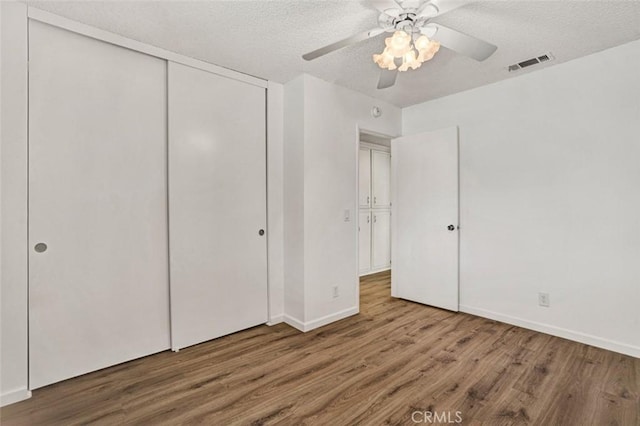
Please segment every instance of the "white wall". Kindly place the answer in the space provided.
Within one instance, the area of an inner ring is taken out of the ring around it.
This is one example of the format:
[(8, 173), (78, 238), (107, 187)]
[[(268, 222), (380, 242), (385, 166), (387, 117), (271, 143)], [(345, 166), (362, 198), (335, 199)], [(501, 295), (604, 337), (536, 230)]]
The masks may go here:
[(0, 273), (0, 323), (0, 382), (1, 404), (5, 405), (29, 397), (27, 362), (27, 175), (27, 16), (26, 5), (12, 2), (1, 2), (0, 67), (2, 101), (0, 115), (1, 138), (0, 147), (1, 220), (0, 225), (1, 244)]
[(304, 322), (304, 173), (304, 77), (301, 76), (284, 85), (284, 179), (283, 187), (284, 191), (284, 273), (285, 289), (284, 298), (285, 320), (289, 323)]
[[(391, 136), (399, 135), (401, 128), (401, 110), (394, 106), (308, 75), (304, 75), (285, 85), (285, 206), (285, 227), (289, 227), (289, 243), (296, 243), (285, 257), (286, 269), (299, 275), (291, 274), (285, 285), (285, 310), (291, 324), (303, 330), (308, 330), (358, 312), (357, 205), (357, 145), (359, 129)], [(373, 118), (369, 112), (375, 104), (384, 111), (381, 117)], [(351, 221), (344, 222), (344, 210), (350, 210)], [(333, 298), (333, 286), (339, 288), (339, 298)], [(301, 292), (299, 269), (303, 271), (303, 284)], [(292, 213), (298, 214), (291, 224)], [(303, 212), (302, 223), (299, 214)], [(305, 303), (300, 303), (300, 295)]]
[[(460, 204), (461, 208), (460, 289), (461, 310), (634, 355), (640, 355), (640, 79), (640, 40), (602, 52), (494, 84), (403, 109), (403, 134), (409, 134), (456, 125), (460, 126)], [(546, 308), (538, 306), (538, 292), (550, 292), (551, 306)]]

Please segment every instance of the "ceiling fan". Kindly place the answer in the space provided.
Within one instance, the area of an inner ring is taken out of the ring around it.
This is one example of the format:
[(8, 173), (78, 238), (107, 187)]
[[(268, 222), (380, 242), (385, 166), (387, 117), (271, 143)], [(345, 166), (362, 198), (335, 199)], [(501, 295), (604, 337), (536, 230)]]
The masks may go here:
[(309, 61), (356, 43), (387, 33), (393, 33), (393, 36), (385, 39), (386, 49), (381, 55), (374, 55), (374, 60), (382, 69), (377, 88), (384, 89), (394, 85), (399, 71), (418, 68), (425, 61), (431, 59), (441, 45), (451, 50), (479, 61), (483, 61), (493, 54), (498, 47), (492, 44), (431, 21), (436, 17), (474, 1), (475, 0), (369, 0), (369, 4), (382, 13), (378, 17), (378, 27), (352, 36), (328, 45), (303, 55), (303, 59)]

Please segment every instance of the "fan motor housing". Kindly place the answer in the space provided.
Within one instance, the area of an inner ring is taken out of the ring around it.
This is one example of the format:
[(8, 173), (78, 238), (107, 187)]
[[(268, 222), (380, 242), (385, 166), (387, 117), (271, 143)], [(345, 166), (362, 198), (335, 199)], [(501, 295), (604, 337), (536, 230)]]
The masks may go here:
[(403, 31), (407, 33), (418, 32), (420, 28), (416, 28), (416, 14), (409, 12), (404, 12), (399, 15), (398, 18), (394, 19), (394, 29), (396, 30)]
[(387, 32), (403, 31), (409, 34), (419, 33), (421, 28), (425, 25), (428, 20), (423, 17), (419, 17), (414, 9), (396, 9), (386, 11), (380, 14), (378, 21), (380, 27)]

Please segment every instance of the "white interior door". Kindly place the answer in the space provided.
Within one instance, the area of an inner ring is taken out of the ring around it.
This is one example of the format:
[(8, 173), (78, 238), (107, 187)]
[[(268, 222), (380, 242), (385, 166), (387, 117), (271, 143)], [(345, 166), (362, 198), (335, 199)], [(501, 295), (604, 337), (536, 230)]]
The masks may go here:
[(391, 201), (390, 186), (391, 188), (391, 161), (390, 163), (391, 156), (389, 153), (380, 151), (372, 150), (371, 152), (372, 176), (372, 191), (373, 195), (372, 206), (376, 208), (386, 208), (390, 207)]
[(391, 264), (391, 212), (387, 210), (377, 210), (372, 212), (372, 269), (381, 269), (388, 268)]
[(361, 148), (359, 151), (359, 203), (360, 207), (366, 208), (370, 207), (371, 199), (371, 149)]
[(175, 350), (267, 322), (267, 260), (265, 227), (266, 221), (266, 128), (265, 89), (171, 62), (169, 68), (169, 191), (172, 346)]
[(454, 311), (458, 311), (458, 252), (459, 238), (457, 229), (458, 221), (458, 134), (457, 127), (403, 137), (392, 140), (392, 171), (393, 217), (392, 254), (393, 263), (392, 296), (406, 299)]
[(32, 20), (29, 27), (29, 325), (30, 389), (35, 388), (170, 348), (169, 312), (166, 162), (166, 61), (102, 42)]
[(360, 273), (368, 272), (371, 268), (371, 212), (359, 212), (359, 267)]

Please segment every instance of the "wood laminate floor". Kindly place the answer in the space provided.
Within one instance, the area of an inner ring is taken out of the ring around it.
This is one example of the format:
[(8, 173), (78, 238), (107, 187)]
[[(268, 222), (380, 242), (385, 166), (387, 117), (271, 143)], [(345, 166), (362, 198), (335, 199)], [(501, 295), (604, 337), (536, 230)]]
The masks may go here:
[(31, 399), (1, 409), (0, 418), (3, 426), (16, 425), (130, 424), (153, 425), (201, 424), (366, 425), (399, 424), (432, 424), (460, 420), (467, 425), (640, 425), (640, 360), (623, 355), (466, 314), (456, 314), (390, 297), (389, 272), (363, 278), (361, 285), (361, 314), (303, 334), (284, 324), (257, 327), (173, 353), (164, 352), (36, 390)]

